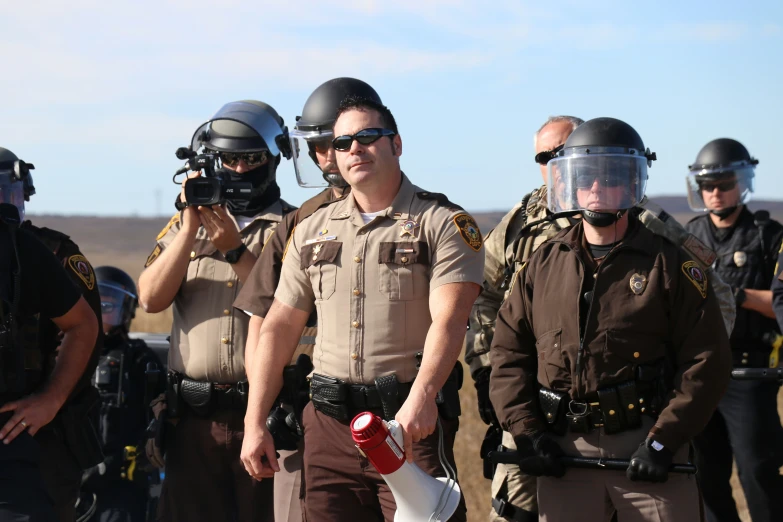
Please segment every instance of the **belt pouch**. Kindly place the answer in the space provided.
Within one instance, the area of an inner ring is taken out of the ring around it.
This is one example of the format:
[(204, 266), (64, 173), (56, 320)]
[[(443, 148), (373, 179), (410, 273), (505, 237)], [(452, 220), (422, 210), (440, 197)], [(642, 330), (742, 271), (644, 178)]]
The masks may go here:
[(384, 417), (388, 420), (393, 420), (401, 406), (399, 398), (399, 382), (395, 374), (392, 374), (375, 379), (375, 385), (380, 397), (384, 413)]
[(621, 404), (617, 391), (615, 387), (608, 387), (598, 390), (599, 405), (602, 411), (604, 428), (604, 434), (615, 434), (626, 430), (626, 423), (623, 410)]
[(314, 397), (318, 396), (323, 400), (341, 402), (345, 403), (347, 393), (346, 388), (346, 384), (334, 378), (317, 374), (313, 374), (311, 378), (311, 393)]
[(349, 417), (348, 406), (344, 403), (334, 403), (325, 399), (318, 395), (314, 394), (311, 400), (314, 407), (317, 411), (340, 421), (348, 421)]
[(210, 415), (212, 403), (213, 383), (195, 381), (188, 379), (182, 379), (180, 393), (183, 400), (197, 415), (205, 416)]
[(182, 379), (180, 374), (172, 371), (167, 372), (166, 403), (169, 418), (177, 418), (180, 416), (182, 409), (182, 401), (180, 395), (180, 391)]
[(635, 381), (629, 381), (619, 384), (616, 388), (620, 400), (627, 424), (626, 429), (635, 429), (641, 427), (641, 404), (640, 404)]
[(552, 432), (558, 435), (563, 435), (567, 432), (568, 425), (564, 411), (568, 394), (557, 392), (544, 388), (539, 389), (539, 405)]

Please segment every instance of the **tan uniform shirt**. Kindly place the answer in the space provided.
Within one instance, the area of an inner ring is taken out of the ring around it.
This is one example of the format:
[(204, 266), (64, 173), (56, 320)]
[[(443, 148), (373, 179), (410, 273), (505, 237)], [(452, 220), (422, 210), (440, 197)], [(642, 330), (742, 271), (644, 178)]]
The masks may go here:
[[(173, 320), (168, 358), (168, 368), (182, 373), (195, 380), (229, 384), (245, 379), (244, 351), (247, 335), (249, 316), (232, 306), (241, 286), (239, 279), (231, 266), (208, 238), (205, 230), (202, 226), (197, 233), (186, 275), (173, 301)], [(259, 256), (265, 242), (286, 213), (294, 208), (279, 199), (240, 231), (242, 241), (255, 256)], [(157, 238), (157, 246), (146, 262), (148, 267), (172, 241), (182, 226), (177, 214)]]
[(411, 382), (416, 376), (416, 353), (421, 352), (432, 321), (429, 308), (429, 292), (444, 284), (468, 282), (481, 284), (484, 258), (481, 235), (472, 217), (440, 195), (423, 191), (414, 185), (403, 175), (401, 187), (390, 207), (381, 212), (366, 226), (352, 195), (321, 208), (297, 226), (288, 248), (275, 298), (288, 305), (309, 312), (315, 307), (318, 313), (318, 332), (313, 360), (316, 372), (354, 383), (372, 384), (376, 378), (395, 372), (400, 382)]

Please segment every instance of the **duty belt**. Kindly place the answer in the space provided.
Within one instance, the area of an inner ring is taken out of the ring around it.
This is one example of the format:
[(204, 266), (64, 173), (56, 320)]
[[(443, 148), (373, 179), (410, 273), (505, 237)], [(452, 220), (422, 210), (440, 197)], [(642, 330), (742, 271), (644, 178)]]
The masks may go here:
[(225, 410), (246, 411), (249, 387), (247, 381), (241, 381), (235, 384), (225, 384), (199, 381), (193, 380), (176, 371), (169, 371), (167, 397), (179, 398), (195, 413), (202, 416), (206, 416), (217, 410)]
[(410, 392), (413, 383), (399, 383), (394, 375), (375, 380), (378, 385), (366, 385), (350, 384), (338, 379), (313, 373), (311, 380), (311, 387), (310, 396), (315, 409), (320, 412), (341, 421), (348, 421), (361, 412), (369, 410), (382, 410), (385, 418), (392, 419)]

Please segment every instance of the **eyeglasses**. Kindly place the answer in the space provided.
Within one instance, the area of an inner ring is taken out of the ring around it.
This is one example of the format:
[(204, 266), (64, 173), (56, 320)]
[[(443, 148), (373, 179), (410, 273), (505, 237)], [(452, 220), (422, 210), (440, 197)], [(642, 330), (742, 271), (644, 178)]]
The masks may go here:
[(394, 136), (398, 133), (388, 129), (376, 128), (368, 128), (360, 131), (355, 134), (338, 136), (332, 140), (332, 144), (335, 150), (342, 151), (346, 151), (350, 149), (354, 140), (358, 141), (361, 145), (369, 145), (384, 136)]
[(261, 165), (267, 161), (268, 155), (268, 151), (262, 150), (263, 151), (244, 153), (238, 153), (220, 152), (219, 156), (223, 165), (233, 168), (237, 166), (240, 161), (244, 161), (248, 167), (255, 167)]
[(585, 190), (591, 188), (597, 179), (600, 186), (608, 188), (614, 188), (628, 182), (628, 178), (626, 177), (608, 174), (610, 175), (585, 175), (577, 176), (575, 183), (577, 189)]
[(535, 162), (539, 164), (545, 166), (550, 160), (554, 159), (559, 151), (562, 150), (564, 145), (560, 145), (553, 149), (540, 152), (536, 154), (534, 158)]
[(737, 184), (737, 180), (727, 180), (729, 181), (715, 182), (706, 182), (700, 183), (700, 190), (708, 192), (713, 192), (716, 188), (722, 192), (726, 192), (731, 190), (735, 188)]

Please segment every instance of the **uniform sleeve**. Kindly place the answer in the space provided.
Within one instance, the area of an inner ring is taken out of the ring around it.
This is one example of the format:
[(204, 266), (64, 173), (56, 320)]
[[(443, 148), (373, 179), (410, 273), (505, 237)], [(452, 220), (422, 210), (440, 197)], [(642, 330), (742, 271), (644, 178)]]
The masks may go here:
[(772, 305), (779, 326), (783, 331), (783, 246), (782, 244), (779, 250), (775, 267), (775, 276), (772, 281), (771, 288), (773, 296), (772, 301)]
[(496, 252), (497, 249), (490, 248), (492, 244), (490, 231), (485, 239), (484, 248), (485, 260), (483, 290), (473, 305), (469, 318), (469, 327), (466, 338), (465, 361), (470, 367), (471, 375), (475, 378), (479, 370), (490, 365), (489, 352), (495, 327), (496, 318), (504, 297), (504, 292), (495, 288), (488, 277), (488, 273), (496, 273), (498, 268), (503, 269), (505, 262), (502, 252)]
[(479, 229), (472, 217), (466, 213), (454, 213), (448, 212), (444, 218), (444, 223), (436, 236), (431, 255), (431, 265), (430, 292), (443, 284), (469, 282), (481, 285), (483, 280), (484, 259), (483, 242)]
[(304, 239), (302, 235), (301, 228), (297, 228), (293, 233), (284, 252), (280, 280), (274, 295), (275, 299), (295, 308), (308, 312), (313, 311), (315, 297), (307, 271), (301, 268), (301, 261), (300, 254), (301, 244)]
[(490, 382), (490, 397), (503, 430), (509, 432), (515, 437), (522, 435), (530, 435), (545, 430), (545, 425), (540, 416), (536, 399), (537, 383), (537, 350), (531, 325), (532, 319), (533, 270), (524, 265), (517, 273), (509, 296), (500, 308), (490, 352), (491, 371)]
[(283, 255), (296, 219), (296, 212), (289, 212), (283, 219), (264, 246), (247, 280), (244, 284), (233, 305), (236, 308), (264, 318), (271, 307), (274, 300), (275, 291), (280, 280), (283, 262)]
[(18, 252), (21, 265), (21, 281), (22, 295), (20, 299), (21, 312), (27, 315), (34, 315), (39, 313), (44, 317), (49, 319), (61, 317), (71, 310), (81, 296), (80, 291), (53, 253), (34, 236), (23, 230), (18, 230)]
[(181, 214), (175, 214), (161, 231), (156, 238), (156, 244), (146, 261), (145, 268), (150, 266), (159, 256), (164, 249), (173, 241), (181, 226)]
[(61, 245), (58, 255), (63, 259), (63, 264), (72, 280), (81, 290), (83, 296), (97, 317), (99, 324), (99, 330), (102, 330), (101, 299), (93, 267), (81, 252), (76, 244), (69, 240)]
[(671, 352), (674, 365), (673, 384), (668, 405), (661, 413), (650, 433), (657, 441), (673, 451), (685, 444), (703, 430), (719, 402), (729, 383), (732, 361), (728, 335), (724, 329), (714, 327), (722, 321), (719, 307), (707, 275), (681, 250), (676, 258), (678, 266), (667, 267), (670, 284), (671, 328)]

